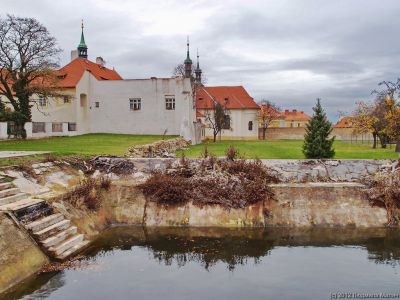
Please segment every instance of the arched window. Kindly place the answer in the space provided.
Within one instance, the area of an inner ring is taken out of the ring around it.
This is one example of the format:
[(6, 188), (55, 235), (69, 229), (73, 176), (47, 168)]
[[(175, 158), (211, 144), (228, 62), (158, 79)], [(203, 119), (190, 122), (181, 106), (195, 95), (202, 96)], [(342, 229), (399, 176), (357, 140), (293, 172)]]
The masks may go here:
[(248, 124), (248, 130), (251, 131), (253, 130), (253, 121), (249, 121)]

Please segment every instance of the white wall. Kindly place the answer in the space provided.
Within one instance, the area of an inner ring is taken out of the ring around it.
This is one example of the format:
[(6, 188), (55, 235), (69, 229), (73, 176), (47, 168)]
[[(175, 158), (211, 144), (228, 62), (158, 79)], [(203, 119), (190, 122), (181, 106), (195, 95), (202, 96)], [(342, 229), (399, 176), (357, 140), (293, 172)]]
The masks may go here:
[[(222, 130), (221, 137), (233, 139), (258, 139), (258, 119), (257, 117), (258, 113), (258, 109), (232, 109), (227, 112), (231, 118), (231, 130)], [(208, 122), (203, 117), (202, 119), (206, 126), (205, 135), (208, 137), (213, 137), (213, 132), (211, 128), (207, 128)], [(253, 127), (251, 131), (248, 130), (248, 125), (249, 121), (253, 121)], [(207, 115), (207, 110), (200, 110), (201, 114)]]
[[(91, 132), (104, 132), (138, 134), (163, 134), (167, 128), (167, 134), (173, 135), (177, 135), (181, 134), (184, 126), (193, 131), (193, 121), (195, 121), (195, 110), (193, 106), (193, 98), (189, 79), (175, 78), (160, 79), (152, 78), (154, 79), (108, 81), (91, 80), (90, 106), (91, 124)], [(141, 98), (141, 110), (135, 111), (130, 109), (129, 98)], [(165, 96), (175, 96), (175, 110), (166, 110), (165, 101)], [(95, 102), (99, 102), (99, 108), (95, 108)]]

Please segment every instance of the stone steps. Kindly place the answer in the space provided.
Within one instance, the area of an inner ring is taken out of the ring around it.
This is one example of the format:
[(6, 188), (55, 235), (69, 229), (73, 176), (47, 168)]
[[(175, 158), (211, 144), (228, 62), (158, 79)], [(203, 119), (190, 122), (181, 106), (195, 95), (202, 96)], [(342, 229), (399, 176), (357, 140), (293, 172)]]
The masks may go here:
[(20, 200), (15, 202), (0, 206), (0, 211), (15, 211), (34, 205), (35, 205), (45, 201), (41, 199), (32, 199), (28, 198), (26, 199)]
[(4, 183), (0, 183), (0, 190), (3, 190), (8, 189), (13, 187), (13, 184), (11, 182), (8, 182)]
[(41, 240), (45, 239), (58, 233), (59, 232), (68, 228), (70, 224), (70, 220), (65, 219), (48, 227), (40, 231), (36, 232), (35, 232), (32, 234), (40, 240)]
[(18, 194), (19, 192), (20, 194), (20, 190), (19, 189), (14, 187), (11, 187), (6, 189), (0, 190), (0, 198), (2, 198)]
[(58, 213), (59, 214), (55, 214), (48, 216), (47, 216), (36, 221), (34, 221), (25, 225), (25, 228), (35, 233), (36, 232), (40, 231), (56, 223), (61, 222), (64, 218), (64, 216), (62, 214)]
[(72, 235), (73, 235), (77, 233), (77, 227), (73, 226), (72, 226), (52, 236), (47, 238), (44, 240), (40, 241), (41, 245), (47, 248), (54, 246), (57, 244), (58, 244), (65, 240)]
[(47, 249), (49, 250), (47, 251), (51, 252), (57, 256), (68, 250), (77, 245), (84, 240), (84, 235), (82, 234), (77, 234), (56, 245)]
[(63, 260), (83, 250), (89, 243), (89, 241), (85, 240), (83, 241), (69, 249), (59, 255), (56, 256), (57, 259), (62, 260)]
[(79, 234), (76, 227), (71, 225), (70, 220), (66, 219), (63, 214), (55, 212), (52, 206), (47, 202), (41, 199), (31, 199), (27, 194), (23, 193), (11, 183), (0, 183), (0, 211), (8, 211), (13, 213), (14, 217), (14, 221), (23, 225), (27, 231), (38, 243), (49, 256), (58, 259), (64, 259), (82, 250), (89, 242), (85, 238), (83, 234)]
[(23, 199), (27, 197), (25, 193), (19, 193), (17, 194), (0, 198), (0, 207), (4, 205), (10, 204)]

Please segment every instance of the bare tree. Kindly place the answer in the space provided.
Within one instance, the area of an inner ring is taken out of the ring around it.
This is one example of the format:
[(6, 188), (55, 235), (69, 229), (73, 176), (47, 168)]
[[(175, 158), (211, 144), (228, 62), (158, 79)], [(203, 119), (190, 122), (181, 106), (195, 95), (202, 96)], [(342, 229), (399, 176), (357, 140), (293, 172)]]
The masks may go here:
[[(56, 87), (57, 77), (54, 71), (58, 66), (58, 56), (61, 50), (58, 47), (55, 38), (51, 36), (47, 29), (35, 19), (31, 18), (22, 18), (9, 15), (4, 19), (0, 19), (0, 95), (5, 96), (7, 101), (13, 107), (13, 119), (18, 129), (17, 135), (24, 138), (27, 136), (24, 127), (25, 123), (31, 121), (31, 108), (37, 101), (32, 96), (47, 98), (58, 95)], [(5, 102), (0, 107), (4, 112)]]
[(281, 113), (278, 111), (280, 110), (277, 105), (268, 100), (261, 100), (259, 104), (260, 105), (260, 109), (258, 113), (258, 117), (259, 123), (262, 129), (263, 134), (263, 138), (265, 141), (266, 135), (266, 131), (267, 129), (273, 121), (277, 120), (281, 117)]
[(214, 100), (214, 102), (213, 109), (207, 110), (206, 114), (205, 115), (205, 119), (207, 123), (207, 126), (212, 129), (213, 133), (213, 141), (216, 142), (216, 137), (219, 135), (217, 134), (221, 135), (223, 129), (230, 129), (230, 117), (226, 108), (226, 107), (222, 106), (218, 101)]

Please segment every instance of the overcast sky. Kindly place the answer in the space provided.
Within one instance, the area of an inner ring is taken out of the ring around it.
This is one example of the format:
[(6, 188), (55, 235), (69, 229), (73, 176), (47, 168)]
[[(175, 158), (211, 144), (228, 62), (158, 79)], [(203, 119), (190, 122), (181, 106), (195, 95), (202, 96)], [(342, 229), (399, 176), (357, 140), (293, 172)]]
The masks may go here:
[(182, 62), (186, 53), (186, 36), (190, 35), (191, 47), (191, 56), (194, 61), (197, 47), (200, 52), (200, 63), (209, 85), (243, 85), (255, 100), (268, 99), (278, 104), (282, 108), (296, 108), (310, 113), (316, 97), (322, 97), (323, 104), (332, 120), (336, 119), (338, 111), (351, 112), (355, 101), (370, 98), (370, 93), (381, 80), (394, 80), (399, 76), (400, 64), (400, 0), (276, 0), (272, 1), (262, 0), (199, 0), (183, 1), (165, 0), (161, 1), (93, 0), (80, 1), (46, 0), (0, 0), (1, 13), (36, 18), (45, 25), (56, 38), (64, 51), (61, 58), (61, 65), (70, 60), (70, 50), (76, 48), (80, 37), (80, 21), (84, 19), (89, 58), (93, 60), (100, 55), (107, 61), (107, 67), (115, 67), (123, 78), (141, 78), (170, 76), (175, 65)]

